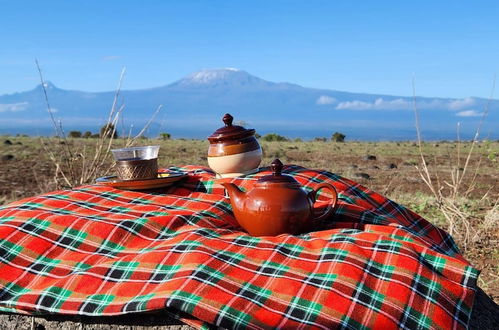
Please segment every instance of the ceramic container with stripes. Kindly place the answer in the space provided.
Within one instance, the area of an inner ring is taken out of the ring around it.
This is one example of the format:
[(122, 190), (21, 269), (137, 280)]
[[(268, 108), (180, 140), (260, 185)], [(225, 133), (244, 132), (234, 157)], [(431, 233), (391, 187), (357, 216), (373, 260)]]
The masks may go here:
[(232, 124), (234, 118), (229, 114), (224, 114), (223, 121), (225, 126), (215, 131), (208, 139), (210, 143), (208, 151), (207, 161), (211, 169), (216, 172), (218, 177), (224, 178), (229, 177), (235, 177), (250, 173), (257, 170), (262, 158), (262, 150), (256, 138), (254, 129), (246, 129), (243, 127)]

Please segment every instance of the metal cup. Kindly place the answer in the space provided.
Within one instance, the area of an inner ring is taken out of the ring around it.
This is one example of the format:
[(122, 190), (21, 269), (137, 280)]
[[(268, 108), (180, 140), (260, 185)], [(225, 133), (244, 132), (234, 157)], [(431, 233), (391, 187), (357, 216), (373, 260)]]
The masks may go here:
[(116, 160), (116, 170), (118, 178), (122, 180), (133, 180), (157, 178), (158, 165), (157, 160), (159, 146), (145, 146), (143, 147), (136, 147), (117, 149), (111, 150)]

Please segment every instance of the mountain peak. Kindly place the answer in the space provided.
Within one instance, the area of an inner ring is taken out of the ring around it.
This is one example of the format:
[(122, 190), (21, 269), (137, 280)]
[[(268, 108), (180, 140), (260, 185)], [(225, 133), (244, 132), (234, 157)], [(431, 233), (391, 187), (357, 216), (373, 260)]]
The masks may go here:
[(208, 84), (214, 81), (221, 80), (225, 80), (231, 78), (231, 76), (237, 75), (239, 72), (239, 76), (241, 75), (242, 71), (238, 69), (230, 68), (223, 68), (219, 69), (204, 69), (193, 73), (187, 77), (191, 82), (195, 82), (201, 84)]
[(49, 90), (53, 90), (58, 88), (50, 81), (45, 81), (42, 87), (42, 84), (38, 84), (35, 89), (42, 89), (43, 86), (47, 91)]
[(214, 69), (205, 69), (195, 72), (172, 84), (173, 86), (186, 87), (212, 87), (251, 86), (259, 86), (271, 84), (271, 83), (261, 79), (246, 72), (246, 71), (235, 68), (216, 68)]

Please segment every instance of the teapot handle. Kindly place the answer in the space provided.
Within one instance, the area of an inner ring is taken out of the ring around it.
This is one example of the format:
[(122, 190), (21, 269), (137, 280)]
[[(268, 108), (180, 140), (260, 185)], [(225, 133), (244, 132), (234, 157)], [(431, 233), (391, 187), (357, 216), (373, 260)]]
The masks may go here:
[(317, 188), (309, 193), (309, 196), (314, 204), (316, 201), (316, 196), (319, 190), (324, 189), (326, 189), (330, 190), (333, 196), (332, 199), (332, 203), (328, 203), (328, 207), (324, 213), (318, 217), (315, 217), (314, 221), (321, 221), (331, 215), (335, 208), (338, 200), (338, 195), (336, 189), (331, 184), (327, 183), (322, 183), (317, 186)]

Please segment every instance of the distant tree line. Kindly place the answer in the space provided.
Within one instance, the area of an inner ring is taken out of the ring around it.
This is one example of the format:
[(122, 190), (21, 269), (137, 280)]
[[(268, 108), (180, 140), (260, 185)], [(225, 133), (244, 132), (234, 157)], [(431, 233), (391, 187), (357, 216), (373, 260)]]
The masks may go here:
[[(90, 131), (86, 131), (83, 133), (80, 131), (71, 131), (68, 133), (68, 137), (73, 138), (94, 138), (107, 137), (118, 138), (118, 134), (115, 128), (112, 124), (107, 124), (100, 128), (99, 133), (93, 133)], [(257, 133), (256, 132), (255, 137), (267, 142), (282, 142), (291, 141), (291, 139), (276, 133), (270, 133), (262, 136)], [(334, 132), (330, 139), (333, 142), (344, 142), (346, 135), (339, 132)], [(167, 140), (171, 139), (171, 133), (163, 132), (158, 135), (163, 140)], [(329, 140), (325, 137), (316, 137), (313, 141), (320, 142), (326, 142)], [(302, 138), (297, 138), (293, 140), (296, 142), (302, 142)]]
[(100, 136), (101, 135), (97, 133), (93, 134), (91, 131), (85, 131), (82, 135), (82, 132), (80, 131), (71, 131), (68, 133), (68, 137), (73, 138), (99, 138)]
[(94, 138), (107, 137), (118, 138), (118, 134), (114, 125), (110, 123), (108, 123), (101, 127), (99, 133), (93, 133), (90, 131), (86, 131), (83, 133), (80, 131), (75, 130), (68, 133), (68, 137), (73, 138)]
[[(274, 133), (270, 133), (263, 136), (261, 136), (257, 134), (255, 134), (255, 136), (263, 141), (270, 142), (277, 142), (290, 141), (290, 139), (284, 136)], [(333, 133), (330, 139), (333, 142), (344, 142), (346, 135), (338, 132), (334, 132), (336, 133)], [(329, 140), (325, 137), (316, 137), (313, 141), (320, 142), (326, 142)], [(301, 142), (303, 140), (299, 138), (297, 138), (293, 141), (297, 142)]]

